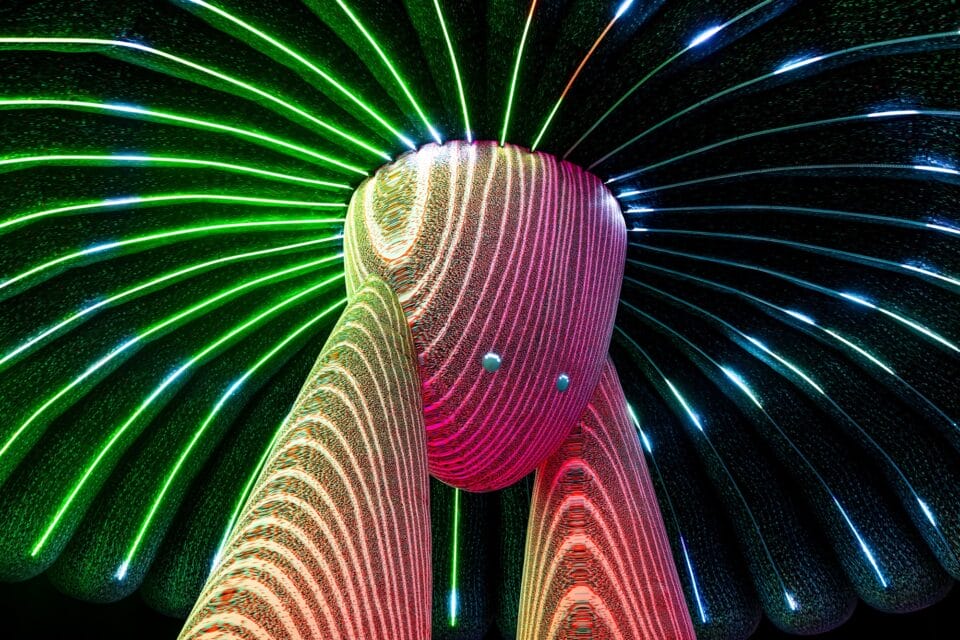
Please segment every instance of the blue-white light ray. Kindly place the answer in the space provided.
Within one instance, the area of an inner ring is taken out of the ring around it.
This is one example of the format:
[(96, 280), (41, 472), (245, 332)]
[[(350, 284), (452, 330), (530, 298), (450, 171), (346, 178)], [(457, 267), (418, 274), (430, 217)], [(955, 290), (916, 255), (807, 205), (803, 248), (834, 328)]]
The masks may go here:
[(724, 28), (724, 25), (715, 25), (701, 32), (690, 41), (687, 48), (690, 49), (694, 48), (706, 42), (712, 38)]
[(700, 617), (702, 623), (706, 623), (708, 620), (705, 610), (704, 604), (700, 594), (697, 580), (685, 541), (682, 535), (679, 537), (684, 555), (685, 561), (691, 581), (692, 586)]
[(763, 406), (751, 388), (746, 383), (740, 375), (731, 369), (725, 367), (721, 367), (722, 372), (742, 390), (758, 408), (763, 409)]
[(876, 559), (873, 553), (852, 521), (835, 496), (834, 502), (857, 541), (864, 555), (872, 567), (878, 578), (881, 584), (885, 589), (888, 585), (887, 580), (880, 568)]
[(810, 56), (785, 63), (776, 69), (773, 73), (777, 75), (798, 69), (820, 61), (824, 59), (824, 56)]
[(698, 415), (687, 402), (682, 395), (669, 379), (664, 378), (664, 380), (679, 403), (687, 414), (692, 423), (702, 432), (704, 429), (701, 421)]

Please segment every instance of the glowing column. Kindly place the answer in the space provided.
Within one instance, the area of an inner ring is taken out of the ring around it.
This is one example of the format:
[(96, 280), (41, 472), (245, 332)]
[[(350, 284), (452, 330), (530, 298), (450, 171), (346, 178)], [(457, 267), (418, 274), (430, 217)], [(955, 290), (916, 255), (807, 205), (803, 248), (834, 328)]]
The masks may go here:
[(425, 437), (418, 379), (409, 329), (395, 294), (374, 276), (358, 288), (320, 355), (229, 540), (183, 630), (180, 638), (334, 638), (372, 640), (426, 640), (430, 639), (431, 589), (429, 498)]
[(558, 450), (538, 469), (529, 521), (517, 640), (591, 639), (691, 639), (695, 637), (638, 437), (629, 422), (625, 399), (612, 363), (608, 361), (583, 417)]

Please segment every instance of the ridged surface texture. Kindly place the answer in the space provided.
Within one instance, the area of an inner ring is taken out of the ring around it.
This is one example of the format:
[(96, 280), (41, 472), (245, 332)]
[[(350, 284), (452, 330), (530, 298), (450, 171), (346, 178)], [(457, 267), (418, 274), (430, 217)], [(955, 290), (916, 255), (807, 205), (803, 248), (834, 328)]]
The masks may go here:
[(423, 425), (411, 341), (399, 304), (390, 289), (373, 277), (359, 288), (326, 344), (270, 454), (233, 533), (180, 637), (201, 638), (424, 640), (430, 639), (431, 567), (428, 482)]
[(606, 360), (601, 378), (584, 415), (556, 453), (538, 468), (529, 521), (517, 640), (695, 640), (694, 634), (651, 481), (613, 364)]
[[(451, 142), (441, 146), (429, 144), (383, 168), (356, 190), (348, 210), (344, 243), (348, 292), (370, 273), (377, 273), (397, 291), (411, 327), (421, 373), (430, 472), (440, 480), (473, 491), (506, 487), (531, 471), (557, 446), (580, 415), (598, 379), (609, 342), (622, 274), (627, 234), (616, 200), (595, 176), (551, 156), (493, 142)], [(497, 355), (501, 366), (491, 373), (482, 366), (485, 354)], [(564, 374), (570, 382), (561, 392), (557, 379)]]

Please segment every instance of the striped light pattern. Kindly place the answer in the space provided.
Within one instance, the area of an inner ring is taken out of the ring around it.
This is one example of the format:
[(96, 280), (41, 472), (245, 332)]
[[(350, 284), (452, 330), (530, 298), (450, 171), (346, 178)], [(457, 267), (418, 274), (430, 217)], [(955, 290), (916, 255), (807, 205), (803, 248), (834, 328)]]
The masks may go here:
[(185, 638), (326, 638), (422, 640), (430, 637), (430, 569), (429, 488), (427, 481), (425, 441), (412, 340), (398, 299), (386, 285), (373, 277), (358, 287), (318, 358), (218, 561), (180, 637)]
[(560, 447), (538, 468), (528, 529), (518, 640), (550, 640), (560, 638), (608, 638), (612, 640), (635, 640), (641, 638), (691, 640), (695, 638), (651, 481), (638, 439), (628, 417), (628, 409), (614, 366), (607, 360), (598, 385), (581, 420)]
[[(429, 145), (385, 167), (358, 188), (348, 210), (344, 248), (348, 290), (353, 290), (371, 273), (377, 273), (397, 291), (411, 327), (419, 361), (431, 473), (444, 482), (468, 490), (491, 490), (509, 485), (533, 470), (562, 440), (582, 412), (598, 380), (611, 333), (624, 256), (625, 228), (614, 198), (596, 177), (550, 156), (488, 142), (471, 145), (455, 141), (443, 146)], [(492, 373), (482, 367), (483, 356), (492, 350), (501, 357), (501, 366)], [(560, 393), (555, 382), (562, 373), (569, 377), (569, 389)]]
[[(745, 640), (764, 618), (786, 633), (816, 634), (842, 625), (859, 602), (886, 613), (915, 611), (940, 601), (960, 576), (960, 296), (959, 26), (954, 0), (916, 2), (736, 0), (727, 1), (333, 0), (118, 2), (49, 0), (0, 3), (0, 201), (0, 581), (41, 577), (72, 597), (105, 603), (136, 595), (162, 614), (185, 619), (213, 569), (232, 561), (235, 524), (248, 525), (247, 501), (286, 430), (292, 406), (343, 303), (357, 264), (398, 293), (416, 358), (416, 396), (426, 404), (426, 462), (456, 486), (503, 486), (552, 455), (582, 418), (602, 363), (614, 289), (607, 218), (632, 230), (610, 358), (616, 363), (663, 514), (679, 584), (700, 640)], [(498, 492), (477, 494), (431, 480), (432, 640), (517, 637), (525, 544), (547, 546), (526, 536), (533, 473)], [(358, 587), (330, 597), (363, 615), (350, 629), (366, 639), (393, 638), (401, 582), (379, 588), (377, 567), (394, 566), (393, 549), (372, 549)], [(373, 235), (359, 244), (386, 252), (343, 268), (344, 212), (358, 185), (368, 193)], [(55, 612), (31, 624), (49, 635), (115, 637), (116, 617), (96, 608), (93, 622)], [(579, 168), (509, 146), (517, 142), (560, 152), (623, 196), (621, 208)], [(360, 185), (399, 154), (456, 136), (508, 145), (495, 155), (485, 142), (429, 145)], [(48, 614), (33, 590), (7, 584), (2, 596)], [(333, 594), (337, 580), (307, 571), (289, 578)], [(404, 196), (404, 170), (422, 162), (429, 177)], [(268, 635), (349, 635), (282, 624)], [(610, 553), (637, 555), (641, 547), (610, 534)], [(914, 622), (884, 617), (892, 636), (910, 636)], [(410, 583), (430, 593), (420, 559)], [(596, 624), (575, 637), (603, 638), (608, 629)], [(364, 467), (377, 491), (383, 475)], [(574, 200), (593, 189), (597, 202)], [(338, 513), (355, 513), (337, 496)]]

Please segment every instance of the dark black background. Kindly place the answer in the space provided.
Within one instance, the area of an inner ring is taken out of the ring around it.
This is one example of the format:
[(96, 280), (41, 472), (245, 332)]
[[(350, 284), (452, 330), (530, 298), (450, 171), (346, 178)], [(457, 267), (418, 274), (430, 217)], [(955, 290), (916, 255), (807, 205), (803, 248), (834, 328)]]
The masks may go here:
[[(99, 638), (106, 640), (133, 637), (148, 640), (174, 640), (183, 622), (164, 616), (150, 609), (135, 595), (119, 602), (108, 604), (90, 604), (62, 595), (42, 575), (26, 582), (0, 585), (0, 637), (12, 640), (24, 638)], [(924, 610), (910, 614), (883, 614), (861, 604), (849, 622), (834, 631), (817, 637), (827, 640), (866, 638), (881, 634), (885, 637), (942, 640), (957, 638), (956, 612), (960, 606), (960, 590), (954, 588), (944, 600)], [(769, 640), (796, 637), (781, 632), (765, 621), (752, 640)], [(499, 636), (495, 634), (489, 638), (499, 640)]]

